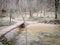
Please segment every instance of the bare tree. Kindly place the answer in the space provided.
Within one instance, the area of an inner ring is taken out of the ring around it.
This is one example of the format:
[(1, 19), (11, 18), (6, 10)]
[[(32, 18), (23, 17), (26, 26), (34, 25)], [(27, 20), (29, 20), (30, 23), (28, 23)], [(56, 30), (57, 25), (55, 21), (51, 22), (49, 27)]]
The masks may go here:
[(30, 17), (34, 17), (32, 15), (32, 0), (27, 0), (27, 4), (29, 13), (30, 13)]
[(57, 12), (59, 4), (59, 0), (55, 0), (55, 19), (57, 19)]

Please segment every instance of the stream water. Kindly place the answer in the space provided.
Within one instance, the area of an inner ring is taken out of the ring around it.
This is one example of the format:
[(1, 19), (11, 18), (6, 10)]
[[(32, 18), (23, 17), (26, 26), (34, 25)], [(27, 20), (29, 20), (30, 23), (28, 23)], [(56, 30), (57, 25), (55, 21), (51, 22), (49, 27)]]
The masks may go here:
[[(27, 33), (25, 29), (21, 34), (19, 34), (18, 36), (14, 35), (17, 34), (17, 30), (18, 30), (18, 28), (16, 29), (15, 30), (9, 33), (6, 36), (8, 38), (8, 40), (10, 40), (13, 39), (14, 41), (13, 43), (14, 43), (14, 45), (60, 45), (60, 26), (40, 26), (40, 25), (37, 25), (35, 26), (35, 25), (34, 26), (30, 26), (27, 28)], [(27, 41), (27, 44), (26, 44), (26, 41)], [(14, 37), (12, 38), (12, 37)], [(26, 36), (27, 36), (27, 37)], [(14, 38), (14, 39), (13, 38)]]

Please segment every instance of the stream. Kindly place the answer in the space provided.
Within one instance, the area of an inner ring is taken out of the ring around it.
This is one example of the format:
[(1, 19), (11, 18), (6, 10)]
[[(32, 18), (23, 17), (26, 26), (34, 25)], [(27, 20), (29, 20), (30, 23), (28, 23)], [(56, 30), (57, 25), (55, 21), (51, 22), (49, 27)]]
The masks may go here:
[[(16, 35), (19, 29), (17, 28), (13, 31), (12, 31), (6, 35), (6, 36), (8, 40), (12, 40), (13, 38), (13, 41), (11, 41), (15, 44), (13, 45), (60, 45), (60, 26), (48, 26), (34, 25), (35, 26), (31, 25), (27, 27), (27, 30), (22, 31), (22, 33), (17, 36)], [(27, 32), (26, 33), (26, 31), (27, 31)], [(27, 42), (27, 43), (26, 44), (26, 42)]]

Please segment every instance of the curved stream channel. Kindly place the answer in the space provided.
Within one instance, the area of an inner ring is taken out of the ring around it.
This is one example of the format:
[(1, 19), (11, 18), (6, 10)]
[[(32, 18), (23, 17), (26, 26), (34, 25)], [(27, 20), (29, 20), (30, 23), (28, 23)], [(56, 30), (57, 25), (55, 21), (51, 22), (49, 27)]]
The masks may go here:
[[(35, 24), (31, 24), (33, 25), (28, 25), (27, 28), (27, 32), (26, 34), (26, 30), (22, 31), (22, 33), (17, 36), (15, 35), (18, 34), (18, 30), (20, 30), (18, 28), (13, 31), (12, 31), (5, 36), (9, 39), (7, 40), (12, 40), (13, 39), (15, 41), (11, 41), (15, 44), (13, 45), (26, 45), (26, 41), (27, 41), (27, 45), (60, 45), (60, 26), (49, 25), (45, 25)], [(27, 36), (27, 37), (26, 38), (26, 36)]]

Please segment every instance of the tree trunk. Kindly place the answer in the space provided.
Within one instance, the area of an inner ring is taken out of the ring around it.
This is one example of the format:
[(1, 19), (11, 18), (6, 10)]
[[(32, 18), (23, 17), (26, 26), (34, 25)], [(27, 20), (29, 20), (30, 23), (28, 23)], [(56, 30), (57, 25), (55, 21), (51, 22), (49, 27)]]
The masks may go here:
[(57, 9), (55, 9), (55, 19), (57, 19)]
[(11, 24), (11, 20), (12, 16), (10, 12), (10, 20), (9, 24)]
[(31, 10), (29, 10), (30, 16), (31, 17), (33, 17), (32, 14)]
[(55, 19), (57, 19), (57, 12), (59, 4), (59, 0), (55, 0)]

